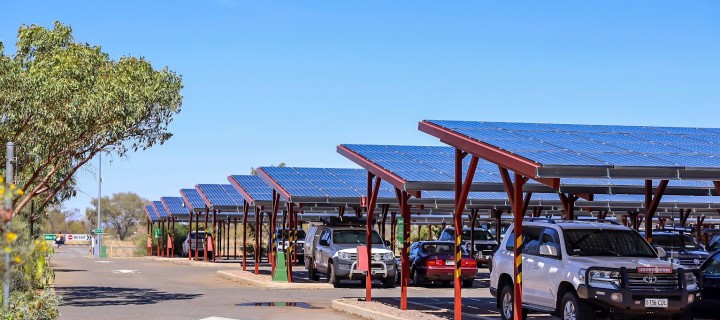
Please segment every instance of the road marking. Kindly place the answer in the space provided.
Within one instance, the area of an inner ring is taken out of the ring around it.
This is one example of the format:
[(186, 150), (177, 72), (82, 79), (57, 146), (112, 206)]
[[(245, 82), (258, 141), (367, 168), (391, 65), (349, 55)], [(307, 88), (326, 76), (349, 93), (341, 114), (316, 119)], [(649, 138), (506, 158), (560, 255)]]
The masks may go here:
[(95, 261), (95, 263), (110, 263), (113, 261), (106, 261), (100, 260), (102, 261)]
[(229, 318), (217, 317), (213, 316), (205, 318), (201, 319), (198, 320), (238, 320), (236, 319)]
[(120, 274), (126, 274), (141, 273), (137, 271), (139, 270), (113, 270), (113, 273)]

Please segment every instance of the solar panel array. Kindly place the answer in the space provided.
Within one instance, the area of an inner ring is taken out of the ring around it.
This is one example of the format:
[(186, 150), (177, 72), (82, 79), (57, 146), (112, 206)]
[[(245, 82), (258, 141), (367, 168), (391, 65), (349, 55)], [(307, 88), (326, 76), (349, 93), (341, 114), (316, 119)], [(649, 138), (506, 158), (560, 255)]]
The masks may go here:
[(149, 205), (146, 205), (145, 208), (146, 214), (151, 221), (157, 221), (159, 220), (153, 206)]
[(231, 181), (236, 183), (253, 199), (245, 199), (251, 201), (272, 201), (272, 189), (257, 176), (251, 175), (232, 175), (227, 178)]
[(610, 166), (655, 167), (677, 167), (720, 168), (720, 129), (712, 128), (686, 128), (635, 126), (522, 123), (454, 121), (442, 121), (430, 120), (429, 122), (446, 128), (468, 137), (485, 143), (545, 165)]
[[(455, 149), (451, 147), (425, 146), (370, 145), (362, 145), (351, 144), (343, 146), (381, 167), (395, 174), (408, 182), (454, 182), (454, 155)], [(563, 185), (627, 186), (643, 186), (645, 181), (636, 179), (610, 179), (588, 178), (566, 178), (561, 181)], [(483, 159), (479, 159), (473, 182), (480, 184), (484, 183), (495, 184), (503, 183), (497, 165)], [(672, 187), (711, 187), (713, 182), (698, 180), (671, 180), (668, 185)], [(467, 170), (470, 157), (464, 157), (463, 162), (463, 176)], [(422, 196), (433, 197), (433, 193), (424, 192)], [(481, 194), (470, 195), (473, 197), (482, 198), (486, 196)], [(539, 184), (534, 180), (529, 180), (528, 184)]]
[(155, 213), (157, 214), (160, 219), (164, 219), (168, 217), (168, 214), (163, 205), (161, 201), (152, 201), (154, 210), (155, 208)]
[[(363, 169), (323, 168), (302, 168), (280, 167), (262, 167), (262, 170), (293, 197), (299, 197), (358, 198), (367, 194), (367, 171)], [(394, 187), (384, 181), (382, 181), (378, 195), (379, 198), (395, 198)]]
[(206, 205), (199, 192), (195, 189), (181, 189), (180, 192), (184, 197), (187, 201), (186, 204), (192, 209), (204, 209)]
[(183, 207), (183, 199), (180, 197), (161, 197), (161, 201), (166, 209), (169, 210), (170, 215), (175, 215), (188, 214), (190, 210), (186, 207)]
[(207, 207), (229, 207), (234, 208), (243, 207), (243, 198), (231, 184), (197, 184), (196, 189), (201, 193), (202, 193), (209, 202)]

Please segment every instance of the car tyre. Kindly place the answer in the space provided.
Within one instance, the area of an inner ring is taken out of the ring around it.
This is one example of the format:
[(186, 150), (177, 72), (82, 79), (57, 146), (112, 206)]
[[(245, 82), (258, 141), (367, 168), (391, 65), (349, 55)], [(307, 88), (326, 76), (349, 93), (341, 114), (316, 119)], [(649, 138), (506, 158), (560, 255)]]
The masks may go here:
[[(502, 320), (513, 320), (513, 307), (514, 295), (513, 288), (512, 284), (506, 284), (502, 289), (499, 297), (500, 299), (500, 312)], [(525, 320), (527, 317), (527, 310), (523, 309), (522, 316), (522, 320)], [(577, 318), (584, 320), (586, 318)]]
[(474, 283), (474, 278), (469, 278), (471, 279), (466, 279), (462, 281), (462, 286), (465, 288), (472, 288)]
[(335, 288), (336, 287), (339, 285), (339, 280), (336, 275), (334, 266), (333, 265), (331, 261), (328, 265), (328, 283), (332, 284)]
[(413, 282), (415, 286), (421, 286), (425, 281), (425, 277), (420, 274), (420, 272), (416, 271), (415, 271), (411, 274), (413, 274)]
[(313, 264), (312, 260), (309, 260), (308, 272), (308, 276), (310, 280), (315, 281), (319, 281), (320, 279), (320, 277), (318, 273), (316, 268), (313, 265)]
[(577, 295), (573, 292), (567, 292), (563, 297), (562, 301), (560, 306), (559, 315), (561, 319), (594, 319), (594, 311), (590, 305), (586, 302), (579, 299)]
[(387, 277), (382, 280), (383, 289), (384, 288), (395, 288), (395, 277)]

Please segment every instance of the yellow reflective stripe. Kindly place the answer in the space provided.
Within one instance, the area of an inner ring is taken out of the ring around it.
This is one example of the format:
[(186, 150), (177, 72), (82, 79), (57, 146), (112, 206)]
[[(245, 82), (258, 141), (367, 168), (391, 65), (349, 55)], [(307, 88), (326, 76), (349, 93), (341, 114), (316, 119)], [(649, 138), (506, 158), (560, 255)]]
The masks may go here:
[(516, 283), (521, 284), (522, 282), (522, 273), (518, 273), (517, 277), (516, 278)]

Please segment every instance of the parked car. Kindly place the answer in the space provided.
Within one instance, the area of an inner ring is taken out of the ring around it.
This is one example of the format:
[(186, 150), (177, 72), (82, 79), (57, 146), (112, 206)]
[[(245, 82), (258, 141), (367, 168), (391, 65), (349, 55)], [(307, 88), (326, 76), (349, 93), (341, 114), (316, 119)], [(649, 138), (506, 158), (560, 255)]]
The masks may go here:
[[(188, 233), (188, 234), (182, 244), (182, 256), (187, 257), (189, 253), (191, 256), (195, 256), (195, 250), (197, 249), (199, 256), (202, 256), (204, 252), (204, 243), (207, 236), (206, 231), (199, 231), (196, 236), (196, 231), (192, 231)], [(197, 241), (197, 244), (194, 242)]]
[[(276, 236), (275, 239), (278, 251), (285, 251), (290, 244), (288, 231), (290, 229), (276, 228), (275, 232)], [(304, 246), (306, 235), (305, 231), (301, 228), (296, 228), (297, 244), (296, 246), (297, 250), (296, 254), (299, 263), (304, 263)]]
[[(454, 242), (448, 241), (420, 241), (412, 244), (409, 250), (410, 272), (410, 277), (413, 281), (414, 285), (418, 286), (428, 282), (434, 282), (438, 281), (448, 286), (454, 279), (455, 267), (455, 254)], [(461, 271), (461, 279), (463, 287), (470, 288), (473, 286), (474, 280), (478, 272), (476, 261), (462, 248)]]
[[(304, 251), (305, 265), (309, 273), (309, 278), (319, 282), (319, 274), (325, 274), (329, 282), (336, 286), (344, 279), (365, 281), (363, 271), (358, 271), (357, 247), (366, 244), (365, 225), (358, 222), (339, 222), (335, 221), (321, 226), (311, 226), (307, 234)], [(383, 287), (390, 288), (395, 287), (395, 276), (397, 268), (393, 252), (387, 249), (386, 245), (378, 233), (373, 230), (372, 237), (373, 244), (371, 249), (372, 259), (370, 263), (372, 279), (382, 280)]]
[[(654, 248), (662, 247), (667, 255), (664, 259), (679, 264), (688, 269), (698, 269), (703, 262), (709, 257), (709, 253), (702, 247), (694, 241), (690, 235), (673, 231), (653, 231), (652, 236), (652, 244)], [(645, 232), (639, 233), (645, 238)]]
[[(489, 264), (493, 253), (497, 246), (497, 241), (493, 235), (489, 231), (477, 228), (474, 231), (475, 258), (478, 264)], [(462, 228), (462, 244), (468, 252), (471, 252), (471, 228)], [(452, 227), (447, 227), (442, 232), (438, 240), (441, 241), (454, 241), (455, 237), (455, 229)]]
[(702, 297), (694, 307), (695, 314), (702, 317), (717, 318), (718, 312), (717, 306), (720, 304), (720, 251), (714, 253), (701, 265), (700, 269), (702, 277)]
[[(691, 307), (700, 296), (700, 289), (693, 271), (660, 258), (665, 256), (664, 248), (660, 247), (656, 250), (636, 231), (622, 225), (598, 222), (542, 220), (523, 221), (522, 268), (522, 285), (523, 319), (528, 310), (552, 314), (564, 319), (593, 319), (599, 314), (608, 317), (628, 318), (633, 317), (675, 319), (692, 319)], [(514, 281), (514, 230), (511, 226), (493, 258), (493, 266), (490, 276), (490, 292), (495, 298), (503, 320), (513, 319)]]

